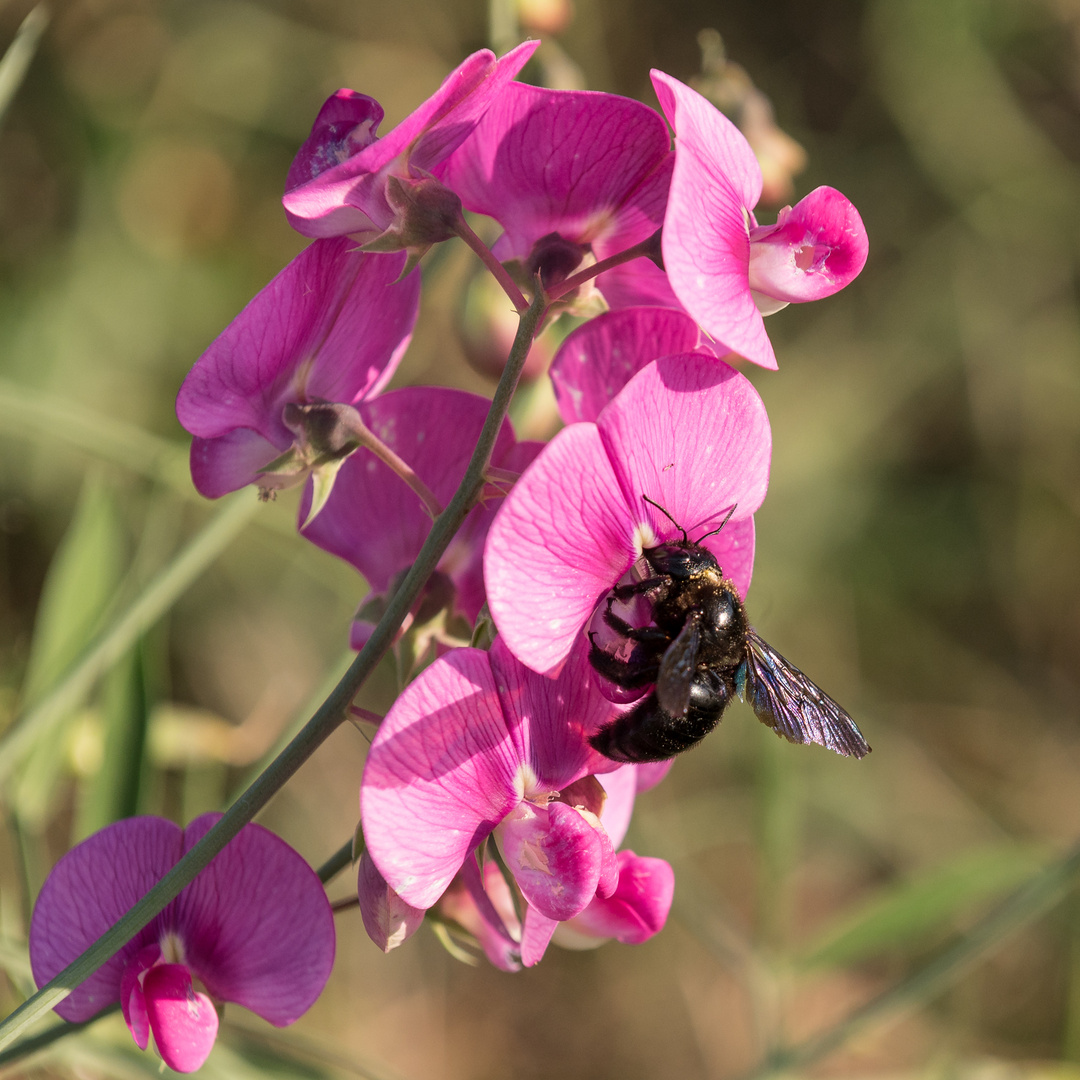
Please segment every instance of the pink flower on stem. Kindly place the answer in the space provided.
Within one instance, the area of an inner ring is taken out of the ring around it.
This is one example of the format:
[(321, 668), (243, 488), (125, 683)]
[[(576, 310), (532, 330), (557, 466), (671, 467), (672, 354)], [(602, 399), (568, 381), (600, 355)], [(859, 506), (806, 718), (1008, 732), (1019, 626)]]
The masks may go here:
[[(191, 466), (194, 485), (205, 496), (215, 498), (253, 482), (270, 489), (302, 481), (309, 472), (335, 460), (333, 449), (312, 444), (301, 430), (287, 424), (288, 407), (328, 401), (353, 406), (376, 395), (390, 379), (409, 342), (418, 311), (420, 282), (417, 272), (397, 281), (405, 261), (404, 254), (379, 256), (360, 253), (348, 239), (316, 241), (292, 261), (241, 312), (192, 367), (177, 396), (177, 418), (192, 435)], [(284, 466), (277, 460), (291, 449), (296, 460)]]
[[(409, 905), (425, 910), (436, 903), (479, 845), (493, 833), (504, 860), (529, 906), (547, 919), (561, 922), (584, 910), (596, 895), (610, 896), (618, 886), (615, 850), (600, 820), (602, 789), (591, 774), (611, 770), (614, 764), (588, 746), (587, 737), (611, 717), (612, 705), (597, 693), (584, 648), (577, 651), (560, 679), (541, 678), (518, 663), (498, 638), (490, 651), (458, 648), (432, 663), (401, 695), (380, 726), (368, 754), (361, 789), (361, 817), (367, 851), (389, 887)], [(523, 945), (523, 962), (534, 962)]]
[[(239, 1003), (280, 1028), (293, 1022), (318, 998), (329, 976), (334, 957), (335, 933), (331, 909), (319, 878), (290, 846), (261, 826), (250, 824), (149, 924), (56, 1007), (57, 1014), (72, 1022), (86, 1021), (117, 1000), (138, 1047), (146, 1049), (151, 1032), (164, 1062), (179, 1072), (199, 1069), (212, 1048), (219, 1020), (212, 1000)], [(56, 864), (40, 892), (31, 921), (29, 948), (35, 982), (41, 987), (74, 960), (167, 873), (222, 816), (206, 814), (184, 829), (162, 818), (142, 817), (117, 821), (76, 846)]]
[(662, 358), (636, 374), (592, 422), (576, 423), (560, 431), (525, 472), (503, 504), (489, 532), (484, 561), (488, 603), (502, 639), (520, 661), (536, 671), (555, 675), (563, 666), (603, 597), (629, 572), (645, 548), (682, 538), (674, 522), (645, 499), (653, 500), (694, 537), (716, 528), (731, 514), (722, 530), (702, 540), (743, 596), (750, 583), (754, 545), (753, 516), (766, 492), (771, 450), (771, 434), (765, 408), (750, 381), (714, 356), (693, 353)]
[(311, 133), (289, 171), (283, 201), (290, 223), (302, 234), (319, 237), (350, 235), (368, 241), (392, 227), (397, 213), (388, 196), (388, 183), (392, 178), (406, 183), (424, 178), (471, 134), (479, 120), (528, 60), (540, 42), (528, 40), (497, 60), (489, 50), (475, 52), (449, 74), (437, 92), (382, 139), (375, 134), (383, 112), (372, 98), (341, 89), (324, 104)]
[(699, 327), (689, 315), (677, 309), (658, 307), (632, 307), (606, 313), (587, 321), (568, 335), (554, 357), (549, 372), (553, 385), (560, 416), (567, 425), (576, 421), (595, 421), (603, 409), (636, 373), (658, 358), (666, 355), (710, 351), (710, 343), (703, 341)]
[[(391, 592), (395, 582), (414, 562), (432, 526), (432, 519), (415, 493), (394, 472), (365, 449), (360, 449), (342, 465), (323, 511), (301, 530), (311, 542), (350, 563), (364, 576), (376, 597)], [(392, 391), (358, 406), (359, 415), (376, 437), (410, 466), (443, 506), (450, 501), (464, 474), (489, 409), (489, 400), (460, 390), (432, 387), (411, 387)], [(481, 557), (487, 532), (501, 498), (494, 488), (486, 499), (472, 510), (442, 558), (426, 594), (446, 604), (473, 624), (485, 600)], [(540, 443), (517, 442), (509, 421), (504, 421), (492, 452), (491, 467), (512, 477), (525, 468), (540, 449)], [(370, 635), (373, 624), (363, 619), (353, 623), (352, 644), (359, 649)], [(308, 491), (299, 511), (304, 521), (312, 496)]]
[[(639, 102), (605, 93), (553, 90), (513, 82), (491, 106), (469, 139), (434, 171), (468, 209), (494, 218), (506, 230), (491, 250), (499, 260), (521, 264), (520, 280), (540, 273), (546, 287), (552, 287), (580, 269), (646, 241), (662, 224), (672, 163), (667, 130), (655, 112)], [(631, 265), (661, 278), (663, 274), (648, 260), (636, 259)], [(619, 297), (629, 297), (632, 291), (626, 281)]]
[(841, 289), (858, 275), (866, 261), (868, 246), (864, 226), (854, 206), (837, 190), (820, 186), (793, 207), (782, 209), (774, 226), (758, 226), (752, 212), (762, 192), (762, 174), (755, 155), (739, 130), (702, 95), (670, 76), (654, 70), (652, 80), (664, 112), (675, 133), (675, 162), (662, 237), (663, 263), (676, 297), (703, 329), (729, 349), (766, 368), (776, 369), (776, 359), (761, 317), (791, 303), (821, 299)]

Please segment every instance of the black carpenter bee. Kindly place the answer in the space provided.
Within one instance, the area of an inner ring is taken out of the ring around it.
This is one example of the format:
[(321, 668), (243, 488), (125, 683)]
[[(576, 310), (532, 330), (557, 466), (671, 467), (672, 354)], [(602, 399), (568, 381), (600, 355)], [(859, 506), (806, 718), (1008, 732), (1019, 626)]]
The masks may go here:
[[(758, 636), (749, 623), (734, 584), (725, 577), (714, 555), (695, 541), (660, 506), (644, 496), (681, 530), (683, 539), (643, 549), (644, 578), (615, 586), (608, 595), (601, 620), (631, 649), (624, 658), (600, 647), (595, 630), (590, 633), (590, 662), (600, 675), (625, 689), (655, 686), (634, 708), (594, 734), (589, 741), (599, 752), (617, 761), (636, 763), (666, 760), (696, 744), (718, 724), (727, 705), (736, 694), (749, 702), (760, 720), (793, 743), (817, 743), (840, 754), (862, 758), (871, 750), (849, 713)], [(612, 610), (616, 602), (626, 604), (642, 597), (651, 607), (651, 625), (635, 626)]]

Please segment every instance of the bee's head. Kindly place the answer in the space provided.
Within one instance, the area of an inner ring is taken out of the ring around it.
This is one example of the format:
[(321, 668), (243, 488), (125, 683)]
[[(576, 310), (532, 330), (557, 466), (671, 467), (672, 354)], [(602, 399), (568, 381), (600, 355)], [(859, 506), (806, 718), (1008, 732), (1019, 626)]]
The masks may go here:
[(676, 580), (690, 580), (709, 570), (719, 570), (719, 566), (715, 557), (708, 549), (687, 540), (679, 540), (644, 549), (643, 555), (647, 561), (657, 574), (667, 575)]

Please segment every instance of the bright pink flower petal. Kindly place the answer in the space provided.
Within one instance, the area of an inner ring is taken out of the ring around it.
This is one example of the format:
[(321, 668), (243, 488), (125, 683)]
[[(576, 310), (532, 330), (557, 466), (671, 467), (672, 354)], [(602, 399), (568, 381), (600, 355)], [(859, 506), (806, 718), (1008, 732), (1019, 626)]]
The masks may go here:
[[(385, 196), (387, 176), (430, 171), (471, 134), (481, 117), (527, 61), (540, 42), (527, 41), (498, 60), (488, 49), (473, 54), (447, 76), (439, 90), (384, 138), (365, 144), (355, 142), (356, 150), (349, 155), (350, 146), (341, 146), (337, 131), (319, 132), (318, 127), (333, 100), (326, 104), (307, 143), (301, 151), (302, 162), (295, 163), (283, 201), (291, 224), (299, 231), (310, 236), (332, 236), (387, 228), (394, 217)], [(345, 160), (317, 173), (308, 181), (294, 185), (292, 181), (302, 179), (305, 164), (344, 153)]]
[(504, 719), (486, 651), (459, 648), (432, 664), (401, 695), (380, 726), (368, 754), (361, 789), (361, 812), (367, 849), (386, 882), (408, 903), (424, 910), (436, 903), (468, 855), (521, 800), (524, 780), (521, 761)]
[(515, 972), (521, 969), (520, 927), (509, 887), (499, 867), (492, 861), (485, 862), (482, 876), (475, 855), (470, 855), (463, 866), (462, 873), (439, 902), (440, 911), (476, 937), (490, 962), (500, 970)]
[[(614, 895), (606, 899), (598, 897), (581, 913), (560, 929), (558, 944), (570, 947), (589, 947), (589, 939), (615, 939), (625, 944), (638, 944), (658, 933), (665, 925), (673, 897), (674, 875), (671, 866), (663, 860), (636, 856), (631, 850), (619, 852), (620, 875), (618, 887)], [(587, 940), (575, 942), (574, 935), (578, 935)]]
[(542, 959), (553, 936), (560, 925), (559, 921), (549, 918), (530, 905), (526, 908), (524, 926), (521, 945), (521, 956), (522, 964), (527, 967), (535, 966)]
[(552, 801), (545, 808), (523, 801), (501, 822), (496, 831), (500, 849), (525, 899), (543, 915), (561, 921), (583, 910), (595, 895), (604, 865), (604, 854), (599, 832), (580, 812), (562, 803)]
[(622, 575), (635, 560), (634, 522), (596, 428), (593, 424), (574, 424), (558, 434), (517, 482), (492, 524), (485, 550), (485, 580), (489, 605), (500, 632), (513, 653), (536, 672), (557, 673), (600, 598)]
[[(36, 985), (43, 986), (91, 945), (173, 867), (182, 854), (182, 830), (162, 818), (144, 817), (119, 821), (92, 835), (63, 856), (53, 869), (42, 888), (33, 911), (29, 939), (31, 965)], [(119, 999), (123, 972), (130, 959), (158, 938), (153, 924), (143, 930), (54, 1009), (66, 1021), (85, 1021)]]
[(672, 288), (666, 273), (648, 258), (641, 257), (621, 264), (597, 276), (596, 285), (610, 309), (614, 311), (636, 306), (665, 307), (679, 310), (683, 309)]
[(179, 1072), (188, 1073), (200, 1068), (212, 1051), (218, 1028), (218, 1016), (210, 999), (204, 993), (194, 991), (190, 970), (183, 964), (161, 964), (147, 971), (143, 988), (150, 1025), (159, 1052), (166, 1065)]
[(749, 284), (754, 291), (775, 299), (790, 302), (812, 301), (831, 295), (844, 287), (861, 272), (868, 254), (868, 241), (860, 215), (847, 198), (833, 188), (820, 186), (794, 206), (781, 210), (776, 225), (752, 229), (750, 236)]
[[(327, 982), (334, 959), (335, 935), (333, 916), (321, 882), (302, 857), (280, 838), (259, 825), (247, 825), (177, 898), (172, 923), (186, 950), (185, 960), (215, 998), (241, 1004), (276, 1026), (291, 1024), (313, 1004)], [(206, 814), (192, 822), (184, 832), (184, 849), (189, 850), (222, 815)]]
[(126, 1024), (137, 1046), (145, 1051), (149, 1041), (150, 1026), (145, 995), (143, 989), (141, 976), (159, 961), (162, 955), (160, 945), (154, 944), (145, 947), (129, 960), (122, 973), (120, 992), (121, 1009)]
[(659, 357), (696, 351), (702, 342), (698, 325), (684, 312), (662, 307), (635, 307), (601, 315), (588, 321), (568, 335), (553, 359), (550, 372), (561, 417), (566, 424), (578, 421), (595, 421), (600, 412), (637, 372)]
[(423, 921), (425, 912), (408, 904), (390, 888), (365, 851), (359, 862), (358, 877), (358, 895), (364, 927), (372, 941), (385, 953), (400, 945), (418, 929)]
[(662, 120), (652, 110), (637, 101), (597, 92), (555, 90), (514, 83), (492, 104), (470, 139), (436, 171), (442, 181), (459, 195), (466, 208), (496, 218), (507, 231), (494, 250), (500, 259), (527, 258), (537, 240), (551, 233), (592, 248), (598, 259), (649, 237), (662, 223), (670, 165), (669, 139)]
[(762, 503), (767, 489), (772, 437), (764, 405), (749, 379), (710, 355), (692, 354), (663, 358), (634, 377), (598, 418), (597, 427), (627, 500), (637, 508), (635, 523), (651, 530), (658, 543), (681, 538), (673, 522), (643, 500), (644, 495), (660, 505), (692, 538), (718, 526), (733, 506), (736, 511), (720, 532), (704, 541), (743, 596), (748, 586), (753, 552), (752, 515)]
[[(347, 238), (314, 242), (259, 292), (193, 366), (177, 396), (177, 417), (188, 431), (205, 439), (217, 439), (242, 429), (256, 433), (281, 452), (293, 444), (294, 435), (281, 421), (284, 404), (319, 400), (354, 404), (378, 392), (389, 380), (408, 343), (418, 310), (420, 281), (416, 272), (397, 282), (406, 255), (370, 255), (359, 252)], [(248, 438), (238, 450), (245, 468), (250, 467)], [(228, 469), (218, 460), (209, 472), (220, 478)]]

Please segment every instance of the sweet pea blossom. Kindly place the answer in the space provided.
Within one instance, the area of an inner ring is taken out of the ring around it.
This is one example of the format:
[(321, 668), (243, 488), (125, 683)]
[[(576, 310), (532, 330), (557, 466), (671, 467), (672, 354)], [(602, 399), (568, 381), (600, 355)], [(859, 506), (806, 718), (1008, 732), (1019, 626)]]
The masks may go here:
[(675, 133), (675, 161), (662, 236), (663, 263), (676, 297), (704, 330), (733, 351), (766, 368), (776, 369), (776, 359), (761, 317), (791, 303), (820, 299), (840, 290), (858, 275), (866, 261), (868, 246), (863, 222), (852, 204), (836, 189), (819, 187), (794, 206), (782, 209), (774, 226), (759, 226), (752, 213), (762, 191), (762, 171), (744, 135), (702, 95), (670, 76), (654, 70), (652, 80), (662, 108)]
[[(768, 479), (772, 437), (765, 409), (750, 381), (714, 356), (691, 353), (661, 358), (637, 373), (595, 419), (564, 427), (523, 474), (500, 509), (488, 535), (484, 561), (488, 603), (501, 636), (518, 660), (539, 673), (557, 674), (604, 596), (629, 572), (645, 548), (682, 538), (677, 522), (693, 537), (715, 529), (731, 514), (721, 530), (701, 541), (715, 556), (742, 596), (750, 583), (754, 545), (753, 514), (763, 501)], [(669, 517), (646, 500), (659, 504)]]
[[(387, 466), (362, 447), (342, 465), (324, 509), (301, 531), (311, 542), (350, 563), (364, 576), (373, 591), (368, 603), (390, 592), (396, 580), (414, 563), (433, 522), (415, 493)], [(434, 387), (411, 387), (393, 391), (357, 406), (367, 427), (410, 466), (443, 505), (448, 503), (462, 480), (491, 404), (486, 398), (459, 390)], [(485, 501), (473, 508), (443, 556), (426, 594), (465, 618), (471, 627), (485, 601), (481, 556), (487, 532), (500, 501), (501, 491), (491, 487)], [(540, 443), (517, 442), (509, 421), (504, 421), (492, 451), (491, 466), (512, 476), (524, 469), (540, 449)], [(374, 624), (362, 618), (352, 624), (352, 645), (359, 649), (369, 637)], [(305, 520), (312, 495), (308, 491), (300, 508), (300, 518)]]
[(498, 638), (490, 651), (458, 648), (433, 662), (401, 695), (380, 726), (370, 748), (361, 785), (361, 817), (367, 851), (387, 884), (408, 904), (425, 910), (437, 902), (475, 849), (493, 832), (505, 861), (529, 905), (550, 920), (561, 921), (581, 912), (597, 894), (611, 896), (617, 885), (615, 851), (599, 819), (602, 791), (591, 775), (615, 766), (589, 746), (586, 738), (610, 718), (613, 706), (597, 693), (584, 647), (573, 657), (561, 679), (540, 678), (517, 662)]
[(350, 235), (360, 240), (370, 240), (393, 226), (396, 212), (388, 197), (388, 182), (392, 177), (406, 182), (424, 177), (461, 144), (537, 48), (539, 41), (527, 41), (497, 60), (490, 50), (476, 51), (449, 74), (436, 93), (382, 139), (375, 134), (384, 112), (374, 99), (350, 90), (339, 90), (324, 105), (289, 172), (283, 201), (289, 221), (300, 233), (315, 237)]
[[(459, 197), (466, 208), (493, 218), (506, 230), (491, 248), (498, 259), (519, 264), (519, 284), (540, 273), (546, 287), (559, 282), (587, 264), (612, 256), (650, 237), (662, 223), (673, 161), (667, 131), (658, 114), (639, 102), (606, 93), (554, 90), (512, 82), (494, 102), (467, 141), (433, 171)], [(637, 259), (630, 265), (661, 280), (654, 287), (669, 296), (662, 274), (649, 260)], [(620, 279), (620, 300), (627, 303), (633, 291), (624, 274)]]
[[(280, 1028), (293, 1022), (317, 999), (331, 972), (336, 938), (332, 913), (319, 878), (292, 848), (260, 825), (248, 824), (162, 912), (54, 1009), (67, 1021), (83, 1022), (118, 1000), (136, 1045), (145, 1050), (151, 1033), (165, 1063), (181, 1073), (197, 1070), (211, 1051), (219, 1024), (213, 1001), (239, 1003)], [(207, 813), (184, 829), (162, 818), (142, 817), (117, 821), (76, 846), (57, 863), (40, 892), (31, 921), (29, 944), (32, 972), (39, 988), (72, 962), (168, 872), (222, 816)]]
[[(347, 238), (314, 242), (263, 288), (195, 363), (179, 391), (176, 408), (179, 421), (193, 436), (191, 464), (193, 482), (202, 495), (215, 498), (253, 482), (270, 489), (298, 482), (319, 463), (318, 450), (309, 446), (301, 433), (286, 424), (287, 406), (323, 401), (355, 405), (374, 396), (387, 384), (408, 344), (418, 312), (420, 285), (418, 272), (398, 281), (406, 256), (361, 254)], [(282, 474), (265, 471), (292, 447), (296, 463)]]

